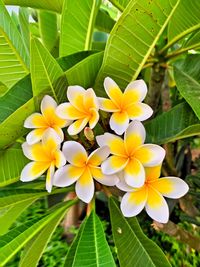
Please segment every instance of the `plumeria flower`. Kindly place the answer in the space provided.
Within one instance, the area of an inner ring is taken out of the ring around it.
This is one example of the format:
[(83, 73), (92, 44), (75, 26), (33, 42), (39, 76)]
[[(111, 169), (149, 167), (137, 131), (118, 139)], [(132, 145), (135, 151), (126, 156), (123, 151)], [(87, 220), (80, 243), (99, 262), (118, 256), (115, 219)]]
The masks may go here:
[(60, 145), (62, 141), (61, 139), (53, 129), (47, 129), (42, 137), (42, 141), (36, 144), (30, 145), (26, 142), (22, 144), (23, 154), (32, 161), (25, 166), (22, 170), (20, 180), (24, 182), (28, 182), (33, 180), (39, 177), (47, 171), (46, 180), (46, 188), (48, 192), (51, 192), (52, 186), (52, 179), (55, 171), (55, 167), (59, 168), (65, 165), (66, 161), (64, 155), (60, 150)]
[(121, 204), (121, 208), (122, 212), (125, 217), (130, 217), (135, 216), (141, 212), (144, 207), (148, 215), (153, 219), (161, 223), (167, 223), (169, 216), (169, 209), (166, 200), (162, 197), (164, 196), (168, 198), (177, 199), (183, 196), (188, 192), (189, 188), (187, 184), (181, 179), (176, 177), (169, 177), (159, 178), (161, 166), (157, 166), (153, 167), (145, 168), (146, 178), (145, 183), (142, 187), (138, 188), (134, 188), (127, 185), (124, 179), (122, 174), (121, 177), (121, 181), (116, 186), (123, 191), (127, 192), (122, 198)]
[(130, 83), (128, 85), (123, 93), (115, 82), (111, 78), (107, 77), (104, 81), (105, 90), (110, 99), (103, 98), (99, 98), (100, 108), (102, 110), (113, 113), (110, 119), (110, 128), (114, 131), (119, 135), (123, 134), (127, 128), (129, 124), (129, 120), (136, 120), (143, 121), (147, 119), (152, 115), (153, 111), (147, 104), (141, 103), (144, 99), (147, 93), (147, 86), (143, 80), (137, 80)]
[(99, 166), (108, 156), (110, 152), (109, 148), (106, 146), (99, 148), (92, 152), (89, 156), (84, 148), (80, 143), (73, 141), (66, 141), (63, 146), (63, 152), (68, 162), (71, 163), (57, 170), (54, 177), (54, 185), (56, 186), (63, 187), (68, 186), (76, 182), (75, 190), (78, 197), (84, 202), (89, 203), (93, 197), (94, 193), (94, 183), (93, 178), (100, 183), (106, 185), (110, 186), (114, 186), (118, 180), (117, 176), (113, 175), (108, 176), (103, 174)]
[(99, 106), (98, 101), (93, 89), (90, 88), (86, 90), (80, 86), (69, 86), (67, 92), (67, 97), (69, 101), (68, 103), (64, 103), (58, 106), (57, 110), (56, 111), (59, 117), (69, 120), (73, 120), (76, 122), (74, 122), (70, 125), (68, 129), (68, 133), (71, 135), (75, 135), (82, 131), (87, 124), (89, 124), (89, 126), (92, 130), (95, 127), (99, 119), (99, 112), (98, 114)]
[(32, 129), (34, 129), (27, 135), (26, 140), (29, 145), (36, 143), (42, 139), (42, 137), (46, 131), (50, 128), (54, 129), (63, 141), (64, 137), (63, 132), (60, 128), (66, 127), (72, 121), (68, 121), (60, 118), (56, 115), (55, 111), (57, 107), (57, 104), (55, 100), (51, 97), (47, 95), (42, 99), (41, 104), (41, 113), (34, 113), (27, 118), (24, 123), (24, 127)]
[(123, 170), (126, 183), (133, 187), (140, 187), (144, 184), (145, 180), (145, 174), (144, 167), (149, 167), (154, 166), (159, 164), (163, 161), (165, 154), (165, 150), (161, 147), (157, 145), (151, 144), (144, 144), (145, 137), (146, 135), (144, 127), (141, 122), (137, 121), (132, 121), (128, 127), (125, 133), (124, 140), (120, 137), (113, 134), (107, 133), (96, 137), (97, 142), (100, 147), (107, 145), (110, 149), (112, 156), (103, 162), (101, 166), (102, 168), (102, 172), (107, 175), (111, 175), (119, 172)]

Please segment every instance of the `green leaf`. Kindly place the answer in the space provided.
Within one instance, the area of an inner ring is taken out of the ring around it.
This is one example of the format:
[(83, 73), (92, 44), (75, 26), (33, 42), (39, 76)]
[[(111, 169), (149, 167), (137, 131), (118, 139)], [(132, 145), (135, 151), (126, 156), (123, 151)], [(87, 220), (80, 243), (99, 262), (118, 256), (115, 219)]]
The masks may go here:
[(5, 148), (12, 144), (13, 143), (20, 137), (27, 133), (27, 129), (23, 128), (24, 120), (35, 111), (35, 106), (33, 98), (32, 98), (19, 108), (3, 121), (0, 125), (0, 149)]
[(190, 5), (187, 0), (181, 0), (169, 23), (168, 30), (168, 43), (166, 47), (170, 46), (191, 32), (200, 28), (200, 19), (199, 21), (200, 13), (200, 1), (197, 0), (190, 2)]
[(2, 235), (6, 233), (10, 227), (24, 210), (30, 206), (36, 199), (36, 198), (32, 199), (25, 200), (19, 203), (15, 204), (12, 205), (12, 206), (1, 209), (0, 210), (0, 235)]
[(65, 264), (64, 266), (69, 267), (67, 266), (74, 267), (84, 267), (88, 266), (93, 267), (101, 267), (99, 266), (108, 267), (114, 267), (116, 266), (113, 259), (110, 249), (106, 240), (103, 227), (97, 215), (93, 211), (88, 218), (84, 220), (77, 236), (71, 246), (67, 254)]
[(25, 46), (27, 55), (30, 57), (30, 37), (29, 16), (29, 12), (27, 8), (19, 8), (19, 15), (20, 29), (24, 45)]
[(29, 0), (3, 0), (3, 2), (7, 5), (15, 5), (19, 6), (28, 7), (39, 9), (51, 10), (60, 13), (62, 9), (63, 1), (64, 0), (58, 0), (54, 1), (50, 0), (33, 0), (35, 1)]
[(66, 56), (80, 51), (87, 50), (91, 50), (91, 43), (94, 25), (100, 2), (99, 0), (84, 0), (86, 1), (78, 0), (77, 1), (71, 0), (65, 0), (63, 5), (61, 25), (60, 46), (60, 57)]
[[(85, 88), (92, 87), (94, 83), (99, 69), (102, 63), (103, 56), (103, 52), (99, 52), (89, 56), (75, 65), (64, 73), (66, 73), (67, 80), (70, 85), (74, 85), (77, 84), (82, 86)], [(98, 94), (100, 89), (102, 88), (97, 88), (96, 91)]]
[(61, 189), (54, 189), (50, 194), (45, 190), (39, 189), (35, 189), (20, 187), (22, 188), (10, 189), (2, 189), (0, 192), (0, 209), (13, 206), (14, 204), (18, 204), (21, 203), (26, 200), (35, 199), (49, 195), (53, 195), (57, 194), (66, 193), (72, 190), (72, 187), (65, 188)]
[(190, 35), (190, 37), (186, 40), (187, 41), (183, 43), (182, 48), (182, 49), (186, 49), (187, 47), (188, 51), (190, 49), (194, 49), (200, 47), (200, 31), (195, 31), (195, 32)]
[(174, 69), (174, 77), (177, 87), (177, 88), (180, 93), (191, 107), (199, 119), (200, 119), (200, 69), (199, 63), (200, 59), (200, 55), (190, 55), (176, 67)]
[(179, 0), (156, 0), (152, 1), (140, 0), (131, 1), (126, 8), (111, 32), (105, 50), (103, 63), (96, 81), (96, 87), (103, 88), (103, 81), (106, 76), (110, 76), (112, 78), (123, 88), (132, 80), (136, 79), (151, 52), (166, 26), (177, 6)]
[(110, 16), (108, 12), (102, 9), (101, 8), (97, 14), (95, 23), (95, 27), (100, 31), (101, 31), (105, 32), (110, 33), (110, 32), (112, 29), (115, 23), (115, 22)]
[(8, 87), (10, 87), (23, 77), (29, 72), (27, 67), (28, 65), (28, 56), (25, 48), (20, 34), (15, 24), (10, 17), (2, 1), (0, 0), (0, 56), (0, 81), (4, 83)]
[(4, 151), (0, 151), (0, 187), (13, 183), (19, 180), (19, 177), (22, 169), (26, 164), (28, 162), (27, 158), (23, 155), (23, 153), (21, 149), (14, 148), (10, 148)]
[(48, 215), (44, 216), (40, 219), (35, 219), (31, 221), (27, 222), (26, 222), (22, 225), (11, 230), (7, 233), (4, 235), (0, 237), (0, 265), (3, 266), (19, 251), (22, 247), (38, 233), (48, 224), (56, 217), (62, 214), (71, 206), (76, 203), (74, 202), (76, 201), (70, 201), (63, 203)]
[(127, 6), (130, 1), (131, 0), (110, 0), (111, 3), (121, 11), (123, 11), (126, 6)]
[(59, 213), (56, 217), (51, 220), (42, 230), (39, 234), (38, 234), (26, 244), (25, 248), (21, 257), (21, 259), (19, 263), (19, 267), (25, 267), (29, 266), (30, 267), (36, 267), (47, 245), (58, 225), (64, 216), (66, 212), (66, 210), (64, 210), (64, 212)]
[(19, 108), (29, 100), (31, 99), (32, 95), (31, 84), (30, 75), (27, 75), (22, 79), (17, 82), (4, 96), (0, 97), (0, 123), (4, 121), (7, 118)]
[(144, 235), (135, 217), (131, 218), (125, 218), (122, 214), (119, 208), (119, 204), (112, 196), (109, 200), (109, 207), (111, 219), (112, 229), (115, 244), (117, 248), (119, 261), (120, 261), (120, 267), (139, 267), (143, 266), (148, 267), (169, 267), (171, 266), (165, 256), (161, 249), (152, 241)]
[(84, 59), (93, 54), (97, 53), (97, 51), (89, 50), (91, 51), (83, 51), (72, 54), (65, 57), (58, 58), (57, 61), (59, 65), (60, 65), (64, 72), (65, 71), (66, 71)]
[(53, 96), (55, 100), (59, 101), (58, 102), (62, 101), (63, 97), (64, 97), (66, 92), (65, 87), (66, 89), (67, 84), (61, 87), (60, 86), (60, 85), (56, 87), (56, 83), (60, 83), (59, 82), (62, 76), (64, 77), (64, 74), (61, 68), (54, 58), (53, 58), (49, 52), (40, 42), (40, 41), (35, 38), (31, 40), (31, 75), (33, 95), (38, 97), (40, 98), (46, 94), (49, 94)]
[(146, 142), (154, 143), (158, 144), (162, 144), (170, 142), (192, 136), (200, 134), (200, 122), (195, 115), (192, 110), (187, 103), (182, 103), (175, 106), (170, 111), (166, 112), (159, 116), (144, 124), (147, 132), (147, 138)]
[(38, 11), (39, 27), (41, 36), (43, 44), (50, 52), (55, 45), (57, 41), (58, 36), (57, 21), (57, 14), (52, 12), (41, 10)]

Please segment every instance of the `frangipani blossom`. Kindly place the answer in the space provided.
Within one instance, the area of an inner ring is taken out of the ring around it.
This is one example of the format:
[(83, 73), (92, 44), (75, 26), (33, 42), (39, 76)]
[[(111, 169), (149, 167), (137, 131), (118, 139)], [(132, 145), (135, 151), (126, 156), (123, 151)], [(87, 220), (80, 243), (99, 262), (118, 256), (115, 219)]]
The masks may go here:
[(149, 167), (161, 164), (165, 156), (165, 150), (161, 147), (157, 145), (151, 144), (144, 144), (145, 137), (146, 135), (144, 127), (141, 122), (137, 121), (132, 121), (129, 125), (125, 133), (124, 140), (120, 137), (113, 134), (107, 133), (96, 137), (97, 142), (100, 147), (105, 146), (109, 146), (110, 150), (113, 155), (103, 162), (101, 166), (102, 168), (102, 172), (107, 175), (111, 175), (119, 172), (123, 170), (126, 183), (133, 187), (140, 187), (144, 184), (145, 180), (145, 174), (144, 167)]
[(169, 177), (159, 178), (161, 166), (145, 168), (146, 177), (145, 184), (140, 188), (134, 188), (127, 185), (124, 180), (122, 174), (121, 181), (117, 185), (118, 188), (122, 190), (127, 192), (122, 198), (121, 204), (121, 208), (122, 212), (125, 217), (130, 217), (135, 216), (141, 212), (144, 207), (148, 215), (153, 219), (161, 223), (167, 223), (169, 216), (169, 209), (167, 203), (163, 197), (164, 196), (168, 198), (177, 199), (183, 196), (188, 192), (189, 188), (187, 184), (181, 179), (176, 177)]
[(63, 131), (60, 129), (67, 126), (71, 121), (64, 120), (58, 117), (55, 112), (57, 105), (56, 101), (51, 97), (47, 95), (42, 99), (41, 104), (41, 113), (34, 113), (27, 118), (24, 123), (24, 127), (32, 129), (36, 128), (33, 130), (27, 135), (26, 140), (29, 145), (36, 143), (42, 139), (42, 137), (47, 129), (51, 128), (55, 130), (62, 140), (64, 139)]
[(107, 77), (104, 81), (105, 90), (110, 99), (103, 98), (99, 98), (100, 108), (102, 110), (113, 113), (110, 119), (110, 128), (114, 131), (119, 135), (123, 134), (127, 128), (130, 120), (136, 120), (143, 121), (147, 119), (151, 116), (153, 112), (150, 106), (146, 105), (148, 104), (141, 103), (144, 99), (147, 93), (147, 86), (143, 80), (137, 80), (130, 83), (128, 85), (123, 93), (115, 82), (111, 78)]
[(84, 148), (80, 143), (73, 141), (66, 141), (63, 146), (63, 152), (68, 162), (71, 163), (57, 170), (54, 177), (53, 182), (55, 186), (63, 187), (68, 186), (76, 182), (75, 190), (78, 197), (84, 202), (88, 203), (92, 200), (94, 193), (94, 183), (93, 178), (100, 183), (106, 185), (110, 186), (114, 186), (118, 180), (118, 176), (112, 175), (108, 176), (103, 174), (99, 166), (108, 156), (110, 152), (109, 148), (106, 146), (99, 148), (92, 152), (89, 156)]
[(51, 192), (52, 186), (52, 181), (55, 170), (55, 167), (59, 168), (65, 165), (66, 161), (64, 155), (60, 150), (60, 145), (62, 141), (61, 139), (53, 129), (47, 129), (42, 138), (42, 141), (36, 144), (30, 145), (26, 142), (22, 144), (23, 154), (32, 161), (25, 166), (22, 170), (20, 180), (24, 182), (28, 182), (33, 180), (39, 177), (47, 171), (46, 180), (46, 188), (48, 192)]
[(59, 117), (69, 120), (76, 120), (69, 127), (67, 132), (71, 135), (75, 135), (82, 131), (89, 122), (89, 126), (92, 130), (95, 127), (99, 119), (99, 112), (98, 114), (99, 106), (98, 101), (93, 89), (90, 88), (86, 90), (80, 86), (69, 86), (67, 92), (67, 96), (69, 101), (70, 102), (59, 105), (56, 111)]

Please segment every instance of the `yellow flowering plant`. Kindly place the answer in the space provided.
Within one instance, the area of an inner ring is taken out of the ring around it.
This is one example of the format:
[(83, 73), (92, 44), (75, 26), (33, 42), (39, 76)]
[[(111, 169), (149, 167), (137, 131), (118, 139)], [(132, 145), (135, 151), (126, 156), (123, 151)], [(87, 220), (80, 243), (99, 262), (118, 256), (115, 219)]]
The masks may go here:
[[(158, 179), (159, 175), (158, 173), (165, 156), (165, 151), (162, 147), (155, 144), (144, 144), (146, 136), (145, 128), (141, 122), (152, 115), (152, 109), (146, 104), (141, 103), (147, 92), (147, 87), (144, 81), (140, 80), (132, 82), (128, 85), (123, 93), (112, 79), (108, 77), (104, 79), (104, 88), (111, 99), (98, 98), (92, 88), (86, 90), (80, 86), (69, 86), (67, 93), (68, 102), (57, 105), (55, 101), (49, 96), (45, 96), (41, 103), (41, 110), (42, 114), (36, 113), (28, 117), (25, 121), (24, 126), (38, 128), (27, 135), (27, 142), (22, 145), (23, 151), (26, 156), (33, 161), (25, 166), (21, 174), (21, 181), (27, 181), (34, 180), (47, 170), (46, 181), (46, 187), (49, 193), (53, 185), (59, 187), (66, 187), (76, 183), (75, 190), (77, 197), (84, 202), (89, 203), (95, 195), (95, 183), (101, 184), (105, 186), (116, 186), (126, 192), (122, 199), (121, 206), (122, 213), (128, 217), (135, 216), (145, 207), (149, 216), (159, 222), (165, 223), (168, 221), (169, 215), (167, 204), (162, 195), (173, 198), (179, 198), (186, 194), (188, 190), (187, 184), (179, 178), (169, 177)], [(110, 129), (102, 135), (96, 135), (96, 143), (100, 146), (94, 150), (95, 141), (89, 149), (90, 156), (81, 142), (70, 140), (75, 135), (79, 134), (87, 127), (92, 130), (97, 124), (100, 118), (99, 109), (113, 113), (109, 121)], [(60, 129), (68, 125), (67, 131), (69, 136), (63, 141), (64, 135)], [(59, 150), (63, 140), (62, 151)], [(124, 133), (124, 137), (118, 136)], [(65, 165), (65, 160), (69, 163)]]
[[(200, 260), (194, 250), (199, 251), (199, 197), (199, 163), (195, 158), (199, 155), (200, 113), (199, 102), (200, 96), (199, 31), (200, 1), (172, 0), (75, 0), (44, 1), (0, 0), (0, 266), (7, 266), (33, 267), (37, 266), (94, 267), (170, 267), (170, 262), (175, 266), (200, 266)], [(56, 233), (55, 238), (64, 244), (69, 232), (71, 241), (71, 226), (77, 228), (73, 233), (78, 232), (72, 243), (66, 246), (64, 251), (58, 246), (59, 254), (51, 240), (55, 230), (60, 227), (64, 229), (64, 236)], [(176, 256), (162, 240), (171, 241), (163, 232), (177, 239), (176, 245), (177, 251)], [(38, 213), (34, 210), (38, 205), (43, 207)], [(17, 13), (9, 13), (14, 8)], [(179, 246), (179, 241), (186, 244)]]

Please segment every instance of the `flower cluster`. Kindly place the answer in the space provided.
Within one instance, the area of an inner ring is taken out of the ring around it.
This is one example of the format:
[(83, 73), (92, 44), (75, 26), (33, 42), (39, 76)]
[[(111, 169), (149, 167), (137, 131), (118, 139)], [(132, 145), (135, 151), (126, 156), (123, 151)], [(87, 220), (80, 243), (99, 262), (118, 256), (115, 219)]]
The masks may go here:
[[(75, 190), (77, 195), (82, 201), (89, 203), (93, 198), (95, 191), (95, 181), (106, 186), (116, 186), (125, 193), (121, 201), (121, 210), (125, 217), (137, 216), (144, 208), (150, 217), (159, 222), (166, 223), (169, 217), (169, 212), (167, 204), (163, 196), (171, 198), (179, 198), (186, 194), (188, 190), (188, 186), (182, 179), (175, 177), (171, 177), (159, 178), (162, 164), (165, 156), (165, 150), (160, 146), (153, 144), (144, 144), (146, 135), (145, 128), (141, 122), (149, 118), (153, 112), (151, 108), (146, 104), (142, 103), (147, 93), (146, 83), (142, 80), (132, 81), (123, 92), (111, 78), (107, 77), (104, 82), (104, 87), (109, 99), (97, 97), (94, 91), (90, 88), (86, 90), (80, 86), (69, 86), (67, 92), (68, 102), (58, 105), (53, 98), (49, 96), (45, 96), (41, 103), (41, 113), (34, 113), (25, 120), (24, 127), (34, 129), (26, 136), (26, 141), (22, 146), (25, 156), (32, 161), (23, 168), (20, 180), (26, 182), (36, 179), (46, 172), (46, 190), (51, 193), (52, 186), (65, 187), (75, 183)], [(108, 128), (103, 135), (96, 136), (96, 142), (92, 142), (88, 153), (81, 142), (74, 141), (74, 136), (78, 134), (83, 130), (86, 135), (89, 129), (90, 134), (89, 143), (94, 136), (92, 130), (101, 119), (99, 110), (112, 113), (109, 120), (109, 125), (112, 133), (106, 132), (110, 130)], [(63, 128), (67, 127), (68, 137), (64, 137)], [(98, 148), (94, 146), (98, 144)]]

